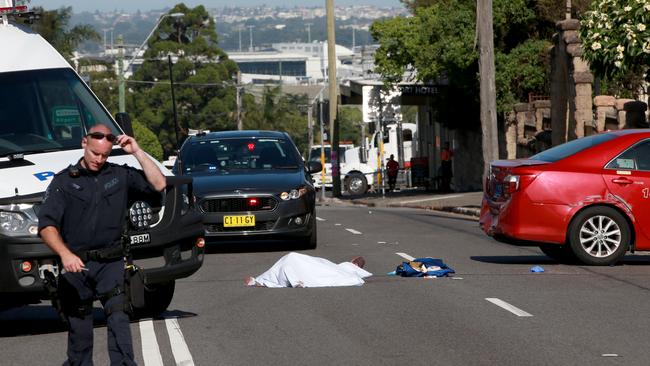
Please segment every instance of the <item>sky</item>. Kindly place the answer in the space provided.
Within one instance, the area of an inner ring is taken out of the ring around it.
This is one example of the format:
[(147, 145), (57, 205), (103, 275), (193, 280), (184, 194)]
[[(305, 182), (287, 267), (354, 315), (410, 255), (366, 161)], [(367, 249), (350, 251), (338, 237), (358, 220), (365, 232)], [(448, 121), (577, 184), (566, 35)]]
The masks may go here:
[[(74, 13), (99, 10), (101, 11), (122, 10), (128, 12), (134, 12), (138, 10), (143, 10), (160, 9), (173, 6), (178, 3), (183, 2), (189, 7), (193, 7), (199, 5), (203, 5), (207, 8), (216, 8), (228, 6), (254, 6), (265, 5), (274, 7), (279, 6), (291, 7), (298, 6), (317, 6), (324, 7), (327, 0), (239, 0), (233, 3), (233, 0), (159, 0), (123, 0), (101, 1), (75, 0), (31, 0), (29, 4), (32, 6), (41, 6), (45, 9), (53, 9), (65, 6), (71, 6)], [(380, 7), (401, 7), (402, 5), (399, 0), (334, 0), (335, 6), (361, 5), (374, 5)]]

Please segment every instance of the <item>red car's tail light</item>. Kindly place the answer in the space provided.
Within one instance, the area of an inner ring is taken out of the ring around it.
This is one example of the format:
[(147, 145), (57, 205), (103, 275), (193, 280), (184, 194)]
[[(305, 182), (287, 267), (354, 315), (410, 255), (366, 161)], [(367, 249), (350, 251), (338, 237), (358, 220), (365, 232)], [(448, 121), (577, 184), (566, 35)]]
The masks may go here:
[(520, 176), (518, 175), (509, 175), (504, 178), (504, 193), (509, 194), (511, 194), (515, 192), (519, 189)]

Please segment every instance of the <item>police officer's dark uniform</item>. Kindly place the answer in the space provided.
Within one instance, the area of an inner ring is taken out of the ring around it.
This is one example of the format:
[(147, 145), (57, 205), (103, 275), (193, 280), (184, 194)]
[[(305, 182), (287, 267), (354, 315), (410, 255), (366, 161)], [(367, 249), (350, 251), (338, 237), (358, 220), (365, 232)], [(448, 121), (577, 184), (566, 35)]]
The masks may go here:
[[(59, 287), (69, 285), (77, 291), (79, 297), (74, 309), (64, 309), (70, 325), (66, 365), (92, 365), (93, 329), (92, 302), (97, 298), (101, 301), (107, 318), (108, 348), (111, 364), (134, 365), (132, 340), (128, 316), (124, 311), (124, 259), (118, 255), (111, 258), (97, 258), (103, 249), (119, 246), (127, 208), (129, 192), (141, 192), (149, 195), (158, 193), (149, 185), (143, 172), (125, 165), (121, 166), (106, 162), (99, 171), (93, 172), (82, 167), (81, 160), (75, 165), (68, 167), (56, 175), (48, 188), (39, 212), (39, 231), (48, 226), (56, 227), (67, 247), (84, 261), (87, 270), (76, 273), (64, 273)], [(66, 301), (72, 295), (62, 293), (62, 303)]]

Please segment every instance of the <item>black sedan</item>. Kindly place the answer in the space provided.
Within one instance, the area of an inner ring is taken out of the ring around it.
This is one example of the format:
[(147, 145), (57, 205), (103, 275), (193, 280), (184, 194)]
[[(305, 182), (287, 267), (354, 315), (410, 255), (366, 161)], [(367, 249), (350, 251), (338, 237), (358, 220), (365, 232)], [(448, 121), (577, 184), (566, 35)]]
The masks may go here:
[(288, 134), (274, 131), (222, 131), (224, 132), (202, 133), (189, 137), (183, 144), (174, 168), (174, 174), (193, 176), (194, 196), (198, 206), (204, 214), (206, 240), (247, 238), (274, 239), (297, 239), (305, 248), (316, 248), (317, 242), (315, 207), (315, 191), (311, 181), (311, 174), (321, 170), (321, 163), (310, 162), (306, 165)]

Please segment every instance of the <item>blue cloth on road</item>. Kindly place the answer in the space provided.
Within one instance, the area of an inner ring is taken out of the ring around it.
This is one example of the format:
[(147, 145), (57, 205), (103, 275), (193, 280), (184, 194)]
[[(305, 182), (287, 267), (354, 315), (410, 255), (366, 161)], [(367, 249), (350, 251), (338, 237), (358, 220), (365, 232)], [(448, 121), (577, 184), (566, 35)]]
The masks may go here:
[(411, 261), (404, 262), (397, 267), (396, 274), (405, 277), (446, 277), (451, 273), (455, 273), (455, 271), (444, 263), (441, 259), (426, 257), (423, 258), (416, 258)]

